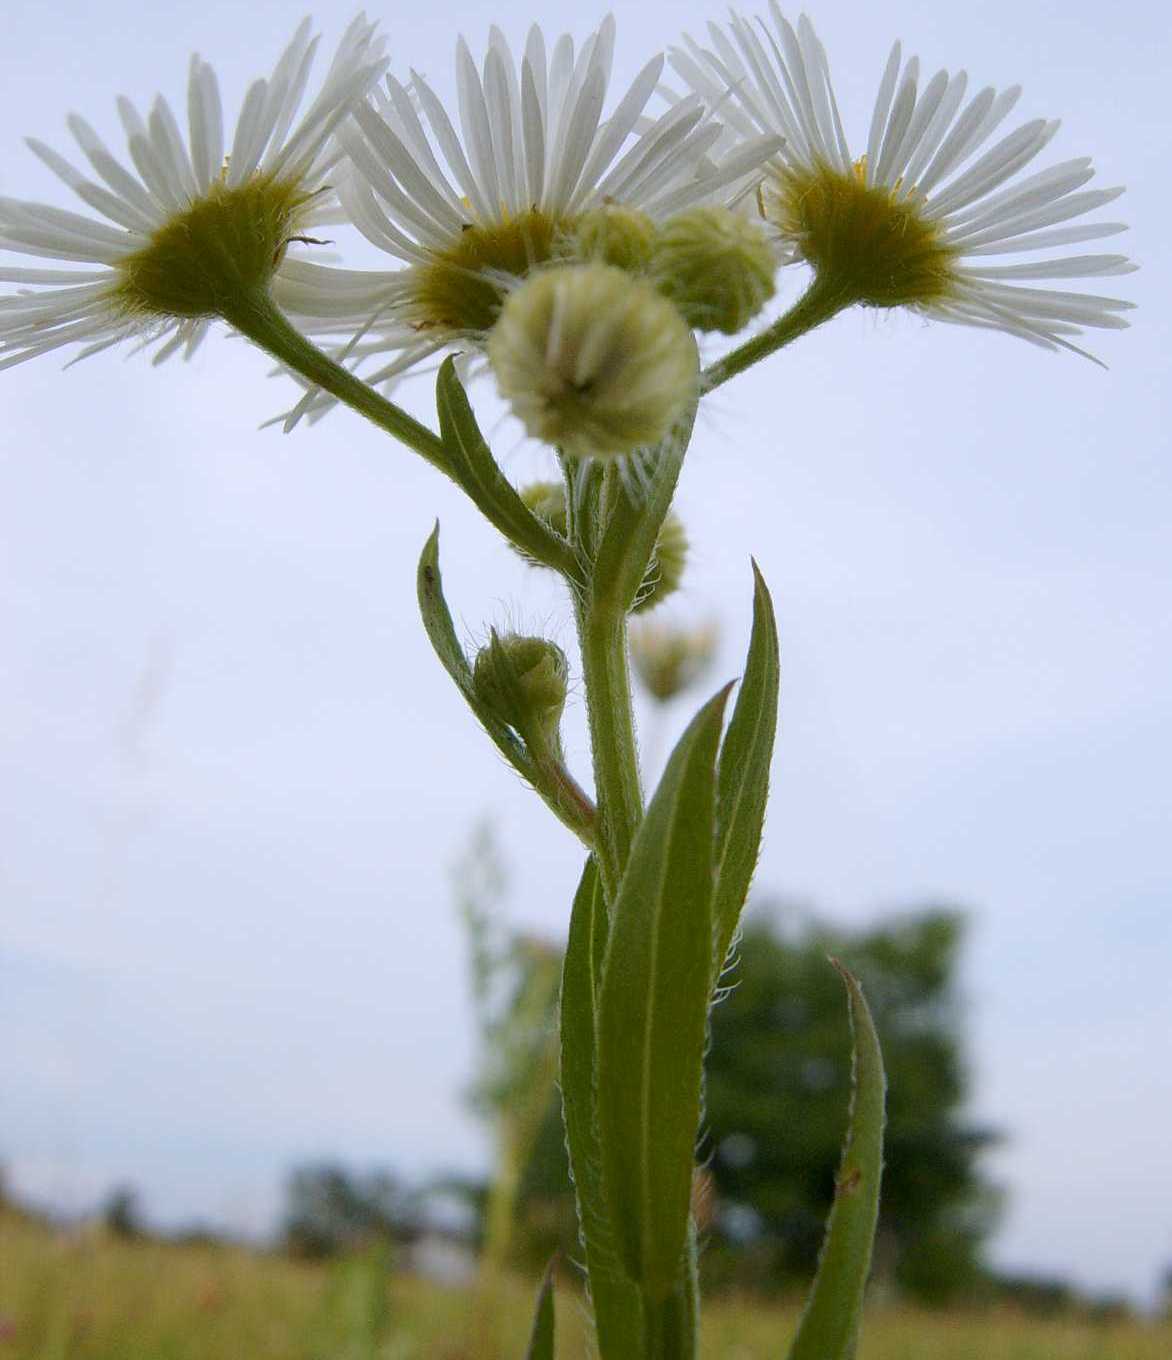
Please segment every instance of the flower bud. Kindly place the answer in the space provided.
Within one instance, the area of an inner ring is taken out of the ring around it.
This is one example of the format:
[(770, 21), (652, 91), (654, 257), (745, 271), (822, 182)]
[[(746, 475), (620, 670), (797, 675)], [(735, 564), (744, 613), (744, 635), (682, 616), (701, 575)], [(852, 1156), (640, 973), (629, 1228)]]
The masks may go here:
[(521, 488), (519, 494), (522, 501), (531, 512), (546, 523), (553, 531), (565, 537), (567, 532), (567, 522), (564, 485), (556, 482), (539, 481)]
[(688, 540), (682, 521), (674, 512), (669, 512), (661, 527), (650, 563), (633, 608), (634, 613), (643, 613), (656, 607), (677, 590), (681, 582), (687, 558)]
[(498, 635), (494, 629), (487, 646), (481, 648), (474, 662), (472, 681), (476, 697), (495, 717), (515, 730), (535, 753), (557, 749), (559, 727), (567, 693), (569, 669), (566, 657), (560, 648), (546, 639), (512, 634)]
[(773, 295), (776, 261), (764, 232), (754, 221), (726, 207), (699, 207), (671, 219), (659, 230), (651, 254), (649, 273), (661, 292), (677, 305), (688, 324), (701, 331), (718, 331), (731, 335), (741, 330)]
[(509, 296), (490, 335), (487, 351), (501, 391), (530, 435), (556, 445), (572, 456), (621, 456), (660, 442), (680, 419), (697, 392), (698, 358), (694, 340), (678, 310), (645, 282), (609, 265), (593, 264), (554, 266), (531, 277)]
[(710, 624), (688, 629), (667, 623), (644, 622), (631, 630), (631, 653), (634, 670), (650, 695), (660, 703), (666, 703), (694, 683), (709, 668), (714, 655), (717, 637), (715, 627)]
[(596, 261), (635, 273), (643, 271), (650, 257), (656, 229), (651, 217), (636, 210), (606, 205), (591, 210), (580, 217), (564, 243), (567, 255), (580, 261)]
[[(669, 512), (661, 527), (647, 571), (636, 597), (633, 612), (643, 613), (657, 606), (679, 587), (686, 563), (689, 544), (683, 523), (674, 512)], [(557, 533), (566, 536), (567, 524), (564, 487), (561, 483), (541, 481), (520, 488), (519, 495), (525, 505)], [(522, 556), (533, 565), (542, 565), (523, 552)]]

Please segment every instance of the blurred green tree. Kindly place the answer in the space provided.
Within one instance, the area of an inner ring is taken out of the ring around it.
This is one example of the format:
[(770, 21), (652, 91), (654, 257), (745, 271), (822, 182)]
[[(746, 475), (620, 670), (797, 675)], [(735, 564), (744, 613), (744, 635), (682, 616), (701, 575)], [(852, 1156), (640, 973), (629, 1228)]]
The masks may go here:
[(119, 1184), (111, 1189), (99, 1212), (99, 1218), (104, 1228), (115, 1237), (131, 1240), (144, 1236), (145, 1230), (138, 1191), (130, 1184)]
[(282, 1236), (286, 1248), (292, 1255), (314, 1259), (367, 1250), (381, 1243), (410, 1242), (420, 1229), (420, 1202), (418, 1193), (405, 1187), (397, 1178), (383, 1171), (360, 1176), (332, 1163), (296, 1167), (287, 1179), (286, 1208)]
[(979, 1157), (995, 1136), (964, 1119), (967, 1084), (955, 977), (964, 921), (955, 911), (930, 908), (853, 933), (810, 922), (787, 936), (759, 913), (746, 929), (725, 997), (714, 1009), (707, 1075), (708, 1164), (713, 1191), (708, 1262), (713, 1275), (732, 1267), (742, 1283), (746, 1274), (771, 1283), (813, 1272), (831, 1199), (849, 1095), (850, 1042), (840, 982), (826, 961), (838, 956), (862, 979), (883, 1045), (889, 1083), (886, 1155), (876, 1272), (923, 1301), (943, 1301), (972, 1292), (982, 1279), (981, 1246), (995, 1218), (998, 1197), (980, 1175)]

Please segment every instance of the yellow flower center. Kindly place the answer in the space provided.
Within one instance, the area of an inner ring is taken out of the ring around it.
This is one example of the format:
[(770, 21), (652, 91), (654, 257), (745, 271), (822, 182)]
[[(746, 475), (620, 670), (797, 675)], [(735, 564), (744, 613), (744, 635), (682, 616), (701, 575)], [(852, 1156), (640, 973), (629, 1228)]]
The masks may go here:
[(504, 279), (525, 279), (534, 269), (553, 260), (566, 261), (594, 260), (637, 272), (646, 264), (655, 227), (642, 213), (606, 205), (579, 215), (553, 217), (535, 208), (488, 225), (467, 224), (456, 242), (436, 253), (428, 264), (416, 267), (411, 295), (412, 321), (422, 329), (437, 328), (461, 332), (487, 332), (493, 326), (505, 299)]
[(310, 198), (300, 184), (257, 175), (242, 185), (230, 187), (218, 181), (207, 193), (158, 229), (145, 247), (124, 259), (117, 268), (121, 276), (114, 298), (130, 312), (182, 317), (221, 315), (245, 296), (267, 286)]
[(487, 331), (493, 326), (505, 298), (497, 276), (525, 277), (534, 267), (550, 261), (561, 224), (534, 208), (507, 220), (486, 226), (468, 224), (455, 244), (436, 253), (432, 262), (418, 266), (412, 294), (413, 321), (422, 328), (435, 327), (457, 331)]
[(858, 161), (850, 175), (825, 165), (780, 171), (765, 192), (765, 215), (796, 245), (802, 255), (826, 282), (839, 281), (844, 292), (866, 305), (889, 307), (930, 302), (951, 291), (954, 252), (941, 241), (938, 225), (924, 217), (915, 198), (897, 198), (898, 189), (865, 183), (865, 160)]

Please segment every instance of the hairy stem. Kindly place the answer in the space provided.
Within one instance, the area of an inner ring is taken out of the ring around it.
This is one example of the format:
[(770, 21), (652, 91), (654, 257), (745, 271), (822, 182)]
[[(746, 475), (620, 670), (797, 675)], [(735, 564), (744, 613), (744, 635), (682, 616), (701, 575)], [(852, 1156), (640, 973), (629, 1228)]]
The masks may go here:
[(593, 609), (585, 602), (578, 604), (577, 617), (598, 804), (597, 852), (606, 897), (612, 901), (626, 864), (634, 834), (642, 816), (643, 806), (633, 713), (627, 647), (626, 614), (604, 609)]
[(411, 448), (440, 470), (448, 472), (442, 442), (436, 434), (329, 357), (308, 340), (292, 325), (267, 293), (261, 292), (241, 300), (224, 309), (223, 319), (287, 367), (338, 399)]
[(702, 375), (702, 391), (706, 393), (720, 386), (746, 369), (815, 328), (855, 301), (853, 294), (826, 283), (817, 276), (794, 306), (763, 332), (736, 348), (705, 370)]

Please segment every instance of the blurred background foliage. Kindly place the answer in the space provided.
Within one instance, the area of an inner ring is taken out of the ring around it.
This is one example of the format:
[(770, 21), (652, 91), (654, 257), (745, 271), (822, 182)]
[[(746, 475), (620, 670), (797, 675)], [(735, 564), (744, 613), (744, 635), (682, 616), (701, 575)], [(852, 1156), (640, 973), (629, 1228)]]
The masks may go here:
[[(556, 1082), (558, 947), (507, 923), (508, 878), (490, 830), (474, 833), (454, 875), (456, 905), (466, 932), (470, 983), (480, 1047), (466, 1099), (489, 1131), (493, 1165), (486, 1176), (450, 1175), (415, 1184), (389, 1171), (321, 1162), (292, 1169), (279, 1236), (270, 1248), (227, 1242), (201, 1226), (162, 1238), (130, 1182), (114, 1186), (92, 1221), (60, 1223), (0, 1196), (0, 1360), (302, 1360), (489, 1360), (522, 1352), (534, 1281), (554, 1252), (562, 1254), (562, 1285), (578, 1292), (578, 1248)], [(707, 1291), (705, 1356), (772, 1356), (791, 1329), (803, 1282), (813, 1272), (832, 1189), (849, 1097), (850, 1039), (841, 985), (827, 958), (840, 958), (863, 979), (883, 1042), (890, 1079), (886, 1173), (871, 1317), (860, 1360), (1160, 1360), (1172, 1351), (1172, 1272), (1165, 1284), (1165, 1321), (1137, 1319), (1124, 1299), (1086, 1297), (1067, 1280), (1004, 1276), (991, 1269), (983, 1251), (1002, 1198), (983, 1170), (983, 1155), (1001, 1135), (969, 1118), (962, 972), (965, 925), (961, 912), (935, 904), (899, 912), (862, 930), (840, 929), (780, 900), (756, 902), (712, 1013), (705, 1120), (696, 1191)], [(582, 1310), (568, 1297), (559, 1306), (559, 1331), (566, 1354), (586, 1354)]]

